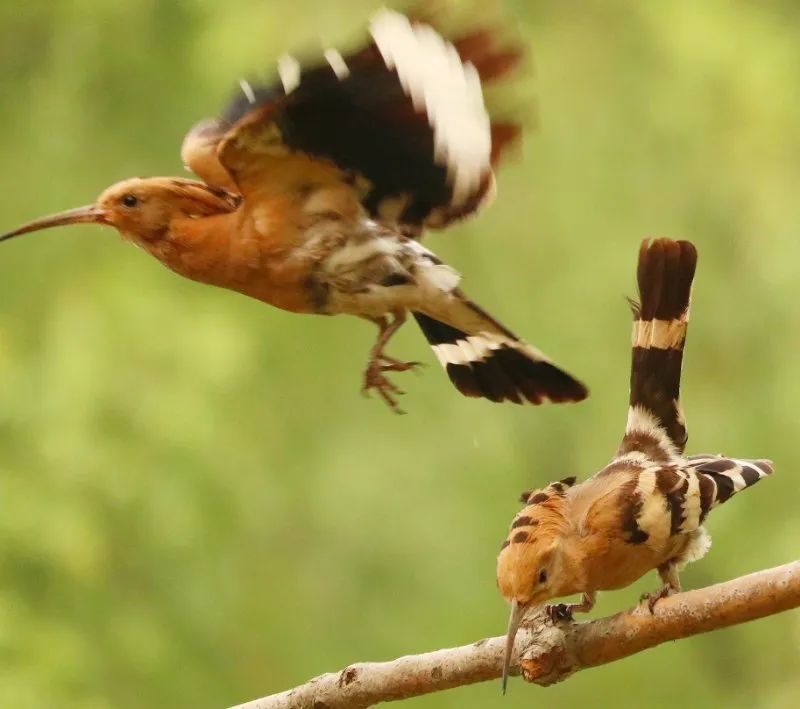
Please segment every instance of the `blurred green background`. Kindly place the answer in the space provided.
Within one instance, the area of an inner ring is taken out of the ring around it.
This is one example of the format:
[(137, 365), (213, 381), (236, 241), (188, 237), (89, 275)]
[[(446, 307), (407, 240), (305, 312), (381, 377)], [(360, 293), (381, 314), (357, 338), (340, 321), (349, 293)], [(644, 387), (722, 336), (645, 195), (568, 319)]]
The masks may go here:
[[(515, 2), (501, 3), (531, 48), (536, 70), (520, 89), (538, 97), (541, 127), (501, 171), (496, 204), (467, 226), (431, 235), (426, 243), (465, 274), (465, 287), (476, 299), (592, 385), (592, 397), (580, 406), (525, 408), (462, 399), (455, 393), (412, 325), (399, 334), (393, 353), (430, 363), (421, 376), (401, 375), (408, 416), (393, 416), (380, 402), (359, 397), (360, 372), (374, 329), (357, 319), (300, 317), (178, 278), (106, 229), (91, 227), (45, 232), (1, 245), (0, 252), (0, 703), (3, 707), (218, 707), (265, 695), (351, 663), (465, 643), (504, 631), (507, 610), (494, 585), (494, 558), (522, 489), (572, 474), (586, 476), (607, 462), (624, 430), (629, 360), (629, 313), (623, 297), (633, 293), (637, 243), (649, 234), (693, 239), (701, 252), (684, 380), (690, 451), (773, 457), (778, 474), (712, 515), (713, 550), (683, 575), (686, 587), (697, 587), (795, 559), (800, 533), (797, 436), (800, 423), (800, 299), (798, 295), (800, 148), (800, 8), (795, 1)], [(89, 201), (111, 182), (133, 175), (183, 174), (177, 151), (186, 128), (227, 100), (234, 82), (317, 35), (330, 43), (357, 33), (378, 1), (7, 0), (0, 4), (0, 228)], [(800, 690), (800, 616), (795, 612), (655, 649), (545, 690), (516, 681), (501, 706), (795, 707)], [(408, 701), (409, 707), (499, 707), (497, 682)], [(658, 583), (653, 573), (633, 588), (603, 595), (596, 616), (629, 606)]]

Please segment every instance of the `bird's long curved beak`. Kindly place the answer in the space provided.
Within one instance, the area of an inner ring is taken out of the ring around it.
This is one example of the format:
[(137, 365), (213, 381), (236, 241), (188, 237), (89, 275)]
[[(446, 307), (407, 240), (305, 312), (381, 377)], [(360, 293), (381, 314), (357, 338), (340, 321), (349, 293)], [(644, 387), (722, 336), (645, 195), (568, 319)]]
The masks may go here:
[(105, 211), (93, 205), (89, 205), (68, 210), (34, 220), (12, 231), (0, 235), (0, 242), (4, 241), (23, 234), (58, 226), (85, 223), (108, 224), (108, 217)]
[(509, 619), (506, 637), (506, 642), (502, 675), (502, 693), (506, 694), (507, 685), (515, 639), (520, 623), (528, 609), (528, 605), (518, 603), (517, 599), (512, 599), (511, 603)]

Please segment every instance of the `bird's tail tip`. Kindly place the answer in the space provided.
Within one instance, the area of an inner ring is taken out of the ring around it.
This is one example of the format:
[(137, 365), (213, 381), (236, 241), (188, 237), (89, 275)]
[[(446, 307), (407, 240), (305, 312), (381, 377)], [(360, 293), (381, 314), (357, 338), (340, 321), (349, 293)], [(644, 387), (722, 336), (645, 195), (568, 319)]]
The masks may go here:
[[(640, 303), (631, 302), (635, 320), (648, 322), (655, 320), (663, 321), (688, 320), (688, 313), (692, 282), (694, 278), (697, 262), (697, 250), (691, 242), (664, 238), (644, 239), (640, 246), (637, 276), (640, 298)], [(645, 346), (651, 343), (641, 343)]]
[(580, 402), (588, 396), (588, 390), (584, 384), (556, 365), (533, 347), (504, 331), (491, 328), (470, 334), (420, 313), (414, 313), (417, 321), (443, 367), (456, 388), (465, 396), (488, 399), (494, 402), (508, 401), (519, 404), (528, 403), (536, 405), (549, 401), (555, 403)]

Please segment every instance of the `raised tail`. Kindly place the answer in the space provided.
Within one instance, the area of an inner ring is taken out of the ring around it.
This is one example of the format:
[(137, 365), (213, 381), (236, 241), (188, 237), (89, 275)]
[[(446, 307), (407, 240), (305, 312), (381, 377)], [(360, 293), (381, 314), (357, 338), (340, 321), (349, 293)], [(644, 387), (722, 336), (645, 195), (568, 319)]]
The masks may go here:
[(687, 434), (679, 397), (683, 352), (689, 317), (690, 295), (697, 262), (697, 251), (690, 242), (656, 239), (643, 241), (640, 248), (637, 276), (641, 304), (632, 303), (634, 319), (632, 342), (632, 362), (630, 388), (630, 406), (625, 437), (619, 451), (619, 456), (634, 451), (646, 452), (654, 460), (665, 461), (683, 452), (687, 439)]
[(414, 316), (436, 355), (452, 382), (461, 393), (469, 397), (482, 397), (495, 402), (510, 401), (519, 404), (527, 402), (537, 405), (547, 400), (558, 403), (582, 401), (588, 394), (587, 387), (554, 364), (540, 351), (521, 340), (477, 305), (456, 291), (448, 302), (446, 312), (437, 312), (435, 316), (415, 311)]

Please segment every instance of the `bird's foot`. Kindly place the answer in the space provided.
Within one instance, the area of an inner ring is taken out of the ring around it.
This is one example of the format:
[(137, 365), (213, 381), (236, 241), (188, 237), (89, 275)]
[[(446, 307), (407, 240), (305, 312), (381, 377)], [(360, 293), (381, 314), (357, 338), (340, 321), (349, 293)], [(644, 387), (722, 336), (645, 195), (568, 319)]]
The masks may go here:
[(570, 604), (561, 603), (555, 604), (547, 605), (545, 610), (548, 616), (554, 623), (564, 621), (574, 621), (573, 611), (578, 604)]
[(362, 389), (362, 394), (368, 396), (370, 391), (375, 390), (388, 406), (396, 413), (401, 414), (405, 413), (398, 405), (396, 397), (405, 393), (386, 377), (385, 371), (404, 371), (400, 369), (392, 368), (393, 365), (382, 364), (378, 358), (370, 361), (365, 372)]
[(405, 393), (386, 377), (386, 372), (394, 372), (415, 371), (423, 364), (415, 361), (403, 361), (382, 353), (372, 357), (365, 372), (362, 393), (367, 396), (371, 390), (375, 390), (392, 410), (400, 414), (406, 413), (398, 405), (396, 397)]
[(596, 601), (596, 591), (586, 591), (582, 593), (581, 602), (565, 604), (564, 603), (548, 605), (546, 607), (546, 613), (553, 622), (566, 621), (574, 621), (574, 613), (587, 613), (593, 609)]
[(665, 584), (659, 591), (643, 594), (639, 602), (646, 603), (651, 614), (654, 614), (656, 604), (662, 599), (674, 594), (678, 591), (669, 584)]

